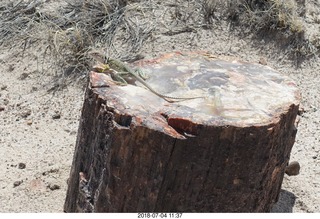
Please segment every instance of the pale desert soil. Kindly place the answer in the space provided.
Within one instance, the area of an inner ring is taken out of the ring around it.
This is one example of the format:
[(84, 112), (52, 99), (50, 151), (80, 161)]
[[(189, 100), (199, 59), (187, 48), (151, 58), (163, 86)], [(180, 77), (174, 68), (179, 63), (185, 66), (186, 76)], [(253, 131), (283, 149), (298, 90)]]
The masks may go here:
[[(3, 109), (0, 113), (0, 144), (1, 148), (0, 165), (1, 174), (0, 181), (0, 212), (62, 212), (67, 186), (67, 181), (72, 160), (84, 93), (83, 85), (85, 80), (81, 79), (70, 84), (64, 89), (54, 93), (46, 91), (53, 86), (52, 75), (40, 70), (37, 60), (40, 56), (42, 45), (34, 45), (23, 54), (18, 47), (12, 49), (0, 48), (0, 105)], [(218, 24), (212, 30), (200, 29), (195, 32), (183, 33), (171, 36), (158, 34), (142, 47), (142, 53), (148, 58), (155, 57), (167, 52), (185, 50), (206, 50), (216, 54), (231, 55), (250, 62), (257, 62), (262, 58), (266, 60), (268, 65), (282, 73), (291, 77), (297, 84), (301, 91), (303, 99), (302, 104), (306, 112), (301, 116), (295, 143), (291, 155), (291, 160), (300, 161), (301, 169), (299, 176), (285, 176), (279, 201), (274, 207), (273, 212), (320, 212), (320, 99), (320, 62), (316, 57), (305, 61), (299, 67), (266, 36), (264, 39), (257, 39), (250, 35), (239, 37), (238, 31), (230, 31), (227, 24), (223, 22)], [(320, 28), (319, 21), (320, 1), (307, 1), (307, 10), (306, 23), (310, 37), (319, 34)]]

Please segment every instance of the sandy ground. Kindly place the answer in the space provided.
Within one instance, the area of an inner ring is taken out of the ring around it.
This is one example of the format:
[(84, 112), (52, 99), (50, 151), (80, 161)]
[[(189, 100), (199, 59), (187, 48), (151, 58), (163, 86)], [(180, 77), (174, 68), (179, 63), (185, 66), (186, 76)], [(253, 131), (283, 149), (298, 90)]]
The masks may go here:
[[(84, 93), (83, 86), (83, 81), (75, 82), (58, 92), (47, 92), (53, 85), (52, 76), (39, 71), (38, 59), (40, 55), (38, 51), (42, 46), (38, 45), (29, 49), (23, 57), (19, 48), (9, 50), (4, 48), (0, 49), (0, 143), (1, 147), (0, 166), (1, 173), (0, 182), (0, 212), (62, 212), (67, 186), (67, 181), (72, 161)], [(318, 59), (307, 60), (298, 68), (274, 43), (263, 40), (253, 40), (252, 36), (239, 37), (236, 32), (230, 32), (227, 25), (223, 23), (216, 26), (215, 31), (202, 29), (196, 32), (184, 33), (172, 36), (157, 35), (147, 44), (142, 49), (147, 58), (155, 57), (167, 52), (183, 50), (206, 50), (216, 54), (231, 55), (246, 61), (257, 62), (262, 58), (266, 60), (268, 65), (282, 73), (290, 76), (297, 84), (301, 91), (303, 97), (302, 104), (306, 112), (301, 116), (295, 143), (291, 155), (291, 160), (300, 161), (301, 169), (299, 176), (285, 176), (279, 201), (274, 207), (272, 212), (320, 212), (320, 103), (319, 99), (320, 91), (320, 63)], [(319, 19), (314, 17), (314, 11), (319, 12), (319, 1), (307, 1), (307, 23), (310, 36), (320, 30)]]

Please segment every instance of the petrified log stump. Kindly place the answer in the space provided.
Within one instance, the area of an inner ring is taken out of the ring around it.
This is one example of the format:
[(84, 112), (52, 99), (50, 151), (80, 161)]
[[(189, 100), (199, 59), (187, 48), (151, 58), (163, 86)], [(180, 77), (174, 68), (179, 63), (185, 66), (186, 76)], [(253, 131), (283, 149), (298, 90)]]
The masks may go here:
[(66, 199), (64, 208), (66, 212), (268, 212), (277, 200), (286, 166), (288, 162), (296, 133), (294, 122), (298, 111), (300, 96), (295, 84), (288, 78), (268, 67), (257, 64), (242, 62), (226, 58), (217, 58), (205, 53), (196, 52), (183, 54), (177, 53), (168, 54), (157, 59), (135, 63), (150, 76), (146, 81), (151, 87), (163, 94), (182, 97), (205, 96), (204, 98), (169, 103), (152, 93), (141, 85), (117, 86), (107, 74), (91, 72), (89, 85), (86, 92)]

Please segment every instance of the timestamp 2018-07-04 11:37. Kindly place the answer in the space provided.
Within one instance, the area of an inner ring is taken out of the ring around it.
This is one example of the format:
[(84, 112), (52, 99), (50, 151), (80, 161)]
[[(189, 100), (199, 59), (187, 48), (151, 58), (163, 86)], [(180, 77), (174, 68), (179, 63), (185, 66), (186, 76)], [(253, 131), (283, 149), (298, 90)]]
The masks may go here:
[(182, 218), (182, 213), (138, 213), (138, 217), (136, 218), (173, 218), (171, 219), (176, 218)]

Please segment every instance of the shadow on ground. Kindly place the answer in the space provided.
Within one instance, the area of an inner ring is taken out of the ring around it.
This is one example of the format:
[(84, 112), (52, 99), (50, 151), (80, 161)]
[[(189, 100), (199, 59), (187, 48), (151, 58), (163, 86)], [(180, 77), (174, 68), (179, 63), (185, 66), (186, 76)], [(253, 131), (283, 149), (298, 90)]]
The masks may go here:
[(275, 203), (271, 210), (271, 213), (292, 213), (293, 207), (295, 203), (296, 197), (294, 194), (285, 190), (281, 190), (280, 194), (279, 195), (279, 199), (277, 203)]

